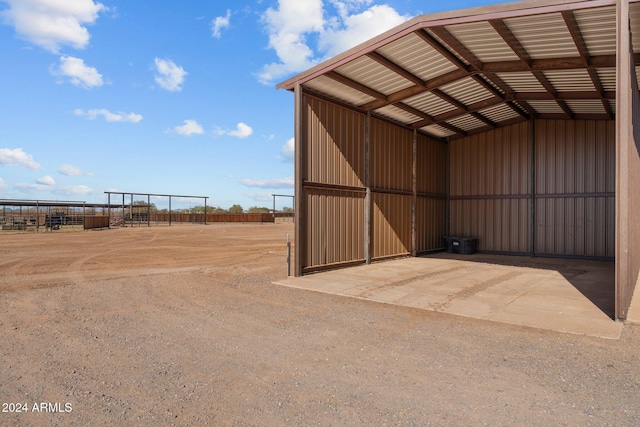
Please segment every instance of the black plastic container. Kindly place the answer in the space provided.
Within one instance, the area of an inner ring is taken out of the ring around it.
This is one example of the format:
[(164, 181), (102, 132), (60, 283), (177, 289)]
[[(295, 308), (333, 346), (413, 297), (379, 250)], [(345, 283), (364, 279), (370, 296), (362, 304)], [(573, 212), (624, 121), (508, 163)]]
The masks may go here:
[(446, 236), (444, 237), (446, 249), (447, 253), (466, 254), (472, 254), (476, 252), (477, 246), (477, 238), (454, 237)]

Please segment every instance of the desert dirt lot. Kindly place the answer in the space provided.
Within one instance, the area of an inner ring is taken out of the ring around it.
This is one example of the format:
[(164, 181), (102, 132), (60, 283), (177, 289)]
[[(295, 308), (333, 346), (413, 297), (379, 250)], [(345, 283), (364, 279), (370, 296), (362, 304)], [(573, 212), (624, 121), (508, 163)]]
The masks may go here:
[[(147, 227), (70, 233), (0, 234), (0, 399), (3, 404), (0, 425), (99, 425), (386, 426), (551, 425), (640, 426), (640, 327), (626, 324), (620, 340), (605, 340), (514, 326), (276, 286), (272, 282), (286, 276), (286, 233), (294, 234), (292, 224), (218, 224), (202, 226)], [(55, 412), (34, 412), (34, 407), (47, 409)]]

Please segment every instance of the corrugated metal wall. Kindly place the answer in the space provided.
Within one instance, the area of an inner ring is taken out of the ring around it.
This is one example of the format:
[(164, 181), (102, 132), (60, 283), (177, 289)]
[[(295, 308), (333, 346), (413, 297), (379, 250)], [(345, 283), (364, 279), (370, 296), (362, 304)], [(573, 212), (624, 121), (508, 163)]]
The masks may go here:
[(306, 140), (307, 142), (305, 168), (303, 179), (310, 182), (353, 187), (363, 187), (365, 160), (365, 126), (366, 116), (360, 113), (306, 95), (305, 100)]
[(413, 132), (376, 119), (372, 119), (370, 133), (370, 150), (372, 206), (372, 230), (371, 235), (372, 259), (407, 254), (411, 251), (412, 202), (413, 186), (412, 170), (413, 160)]
[(453, 236), (478, 238), (478, 250), (514, 253), (528, 253), (530, 249), (529, 231), (531, 198), (530, 194), (530, 123), (524, 122), (450, 142), (450, 227), (449, 234)]
[[(606, 258), (614, 258), (615, 244), (615, 122), (588, 120), (536, 120), (533, 130), (528, 121), (450, 142), (450, 235), (478, 237), (478, 250), (509, 253), (531, 253), (531, 238), (535, 242), (533, 250), (536, 255), (552, 255)], [(534, 151), (534, 190), (531, 186), (532, 147)], [(535, 227), (532, 231), (532, 189), (534, 196)], [(533, 135), (534, 147), (530, 142)]]
[(539, 254), (570, 255), (593, 257), (614, 257), (615, 247), (615, 121), (553, 120), (538, 120), (535, 125), (536, 177), (536, 224), (535, 251)]
[(306, 269), (335, 264), (356, 261), (364, 261), (364, 193), (309, 188), (305, 191), (307, 204), (305, 208), (307, 213), (306, 222), (307, 246), (303, 262)]
[(417, 160), (416, 177), (416, 191), (417, 195), (416, 206), (416, 253), (432, 251), (443, 248), (443, 242), (442, 238), (445, 234), (446, 220), (446, 197), (447, 145), (422, 135), (417, 135), (416, 156)]
[[(447, 145), (392, 124), (310, 96), (304, 96), (304, 103), (303, 207), (302, 228), (306, 234), (302, 258), (304, 272), (324, 267), (384, 258), (442, 249), (442, 237), (447, 233), (447, 199), (449, 204), (449, 235), (478, 237), (478, 250), (500, 253), (613, 258), (615, 242), (615, 125), (613, 121), (577, 120), (539, 120), (520, 123), (452, 141)], [(367, 198), (367, 178), (371, 201)]]
[[(303, 208), (305, 213), (300, 219), (305, 223), (300, 226), (306, 232), (301, 260), (303, 272), (308, 272), (325, 267), (355, 262), (366, 262), (367, 252), (372, 260), (409, 254), (414, 250), (424, 252), (441, 248), (445, 224), (446, 194), (446, 145), (426, 137), (416, 135), (416, 157), (419, 167), (414, 181), (413, 169), (414, 151), (414, 131), (374, 118), (368, 120), (366, 115), (309, 95), (304, 95), (303, 136), (305, 140), (303, 156)], [(412, 232), (414, 201), (416, 216), (416, 231), (415, 246)], [(370, 191), (370, 200), (367, 205), (367, 183)], [(367, 157), (370, 174), (367, 181)], [(367, 231), (370, 245), (367, 249)], [(367, 217), (371, 221), (367, 230)]]
[(365, 166), (365, 130), (366, 116), (352, 110), (309, 96), (304, 96), (304, 114), (303, 112), (305, 148), (302, 174), (303, 184), (303, 203), (305, 215), (300, 219), (306, 235), (301, 259), (303, 271), (312, 271), (320, 267), (356, 261), (364, 261), (364, 235), (365, 231), (364, 216), (366, 190), (364, 186)]

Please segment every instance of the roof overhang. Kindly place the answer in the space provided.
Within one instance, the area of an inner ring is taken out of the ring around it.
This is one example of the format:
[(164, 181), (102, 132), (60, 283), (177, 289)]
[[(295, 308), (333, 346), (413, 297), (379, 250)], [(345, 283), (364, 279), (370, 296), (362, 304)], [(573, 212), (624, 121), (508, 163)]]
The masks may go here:
[[(566, 119), (615, 119), (616, 88), (616, 0), (552, 1), (544, 0), (509, 3), (420, 16), (281, 83), (276, 87), (292, 90), (299, 84), (305, 91), (407, 126), (439, 139), (462, 137), (521, 121), (537, 118)], [(629, 0), (632, 38), (636, 76), (640, 74), (640, 0)]]

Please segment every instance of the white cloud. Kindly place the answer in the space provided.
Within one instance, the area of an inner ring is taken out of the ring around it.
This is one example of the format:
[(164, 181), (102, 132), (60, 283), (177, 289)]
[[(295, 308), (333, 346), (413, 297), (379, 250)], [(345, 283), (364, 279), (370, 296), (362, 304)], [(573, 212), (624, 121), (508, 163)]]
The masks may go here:
[(89, 44), (90, 36), (86, 26), (92, 24), (97, 20), (99, 13), (108, 10), (105, 6), (92, 0), (75, 0), (71, 1), (57, 0), (4, 0), (9, 4), (10, 8), (0, 12), (5, 23), (14, 27), (18, 36), (45, 49), (57, 54), (61, 46), (67, 45), (77, 49), (83, 49)]
[(51, 176), (47, 175), (41, 178), (36, 181), (37, 183), (46, 186), (53, 186), (55, 185), (55, 181)]
[(80, 176), (87, 175), (89, 176), (93, 174), (85, 172), (80, 168), (79, 167), (67, 164), (63, 164), (58, 168), (58, 172), (63, 175), (70, 176)]
[(230, 136), (236, 137), (242, 139), (246, 138), (253, 134), (253, 132), (252, 128), (244, 123), (241, 122), (237, 124), (237, 128), (233, 131), (229, 131), (227, 134)]
[(154, 80), (164, 89), (170, 91), (181, 91), (182, 87), (181, 86), (184, 82), (185, 77), (188, 73), (180, 66), (176, 65), (173, 61), (156, 58), (154, 60), (157, 73)]
[(194, 120), (188, 120), (184, 120), (184, 125), (180, 126), (177, 126), (172, 129), (167, 131), (166, 133), (174, 133), (185, 136), (199, 135), (204, 133), (203, 127)]
[(113, 113), (106, 109), (92, 109), (85, 111), (81, 109), (74, 110), (74, 114), (85, 117), (91, 120), (95, 120), (98, 116), (102, 116), (108, 122), (123, 122), (136, 123), (140, 122), (143, 118), (141, 114), (119, 112), (117, 113)]
[(29, 192), (46, 192), (58, 195), (75, 197), (73, 196), (98, 195), (103, 194), (101, 190), (96, 190), (84, 185), (66, 186), (51, 185), (40, 183), (39, 180), (35, 183), (20, 183), (15, 185), (15, 188), (22, 192), (28, 193)]
[(267, 188), (271, 188), (275, 189), (280, 188), (294, 188), (294, 177), (286, 177), (288, 178), (272, 179), (257, 180), (249, 179), (244, 179), (240, 180), (240, 183), (248, 187)]
[(319, 0), (279, 0), (277, 9), (270, 8), (261, 16), (269, 36), (269, 47), (275, 51), (280, 61), (264, 65), (257, 77), (262, 84), (273, 84), (274, 80), (281, 78), (289, 74), (305, 70), (325, 59), (350, 48), (406, 21), (411, 16), (404, 16), (388, 5), (375, 5), (367, 9), (361, 10), (371, 4), (371, 0), (330, 0), (326, 2)]
[(227, 9), (226, 15), (217, 17), (212, 21), (212, 36), (216, 38), (220, 39), (222, 29), (229, 28), (230, 24), (231, 11)]
[(318, 44), (318, 48), (328, 56), (334, 56), (374, 37), (406, 21), (410, 17), (400, 15), (391, 7), (387, 5), (375, 5), (359, 14), (347, 15), (338, 22), (326, 29)]
[(76, 86), (88, 89), (94, 87), (101, 87), (104, 83), (101, 74), (93, 67), (87, 66), (82, 59), (70, 56), (60, 56), (60, 66), (50, 72), (54, 75), (67, 77), (72, 84)]
[(9, 187), (8, 186), (3, 178), (0, 178), (0, 191), (7, 191)]
[(294, 157), (295, 139), (291, 137), (283, 146), (281, 152), (283, 157), (285, 161), (292, 162), (294, 161)]
[(313, 51), (307, 44), (307, 36), (316, 33), (321, 33), (324, 27), (324, 13), (322, 0), (278, 0), (278, 9), (269, 8), (264, 14), (262, 19), (266, 26), (269, 37), (269, 47), (275, 50), (280, 62), (265, 65), (258, 76), (261, 83), (271, 84), (273, 80), (287, 74), (308, 68), (316, 62)]
[(34, 161), (32, 155), (26, 153), (20, 148), (12, 149), (4, 148), (0, 148), (0, 164), (7, 166), (21, 166), (26, 167), (33, 170), (37, 170), (42, 169), (40, 165)]

